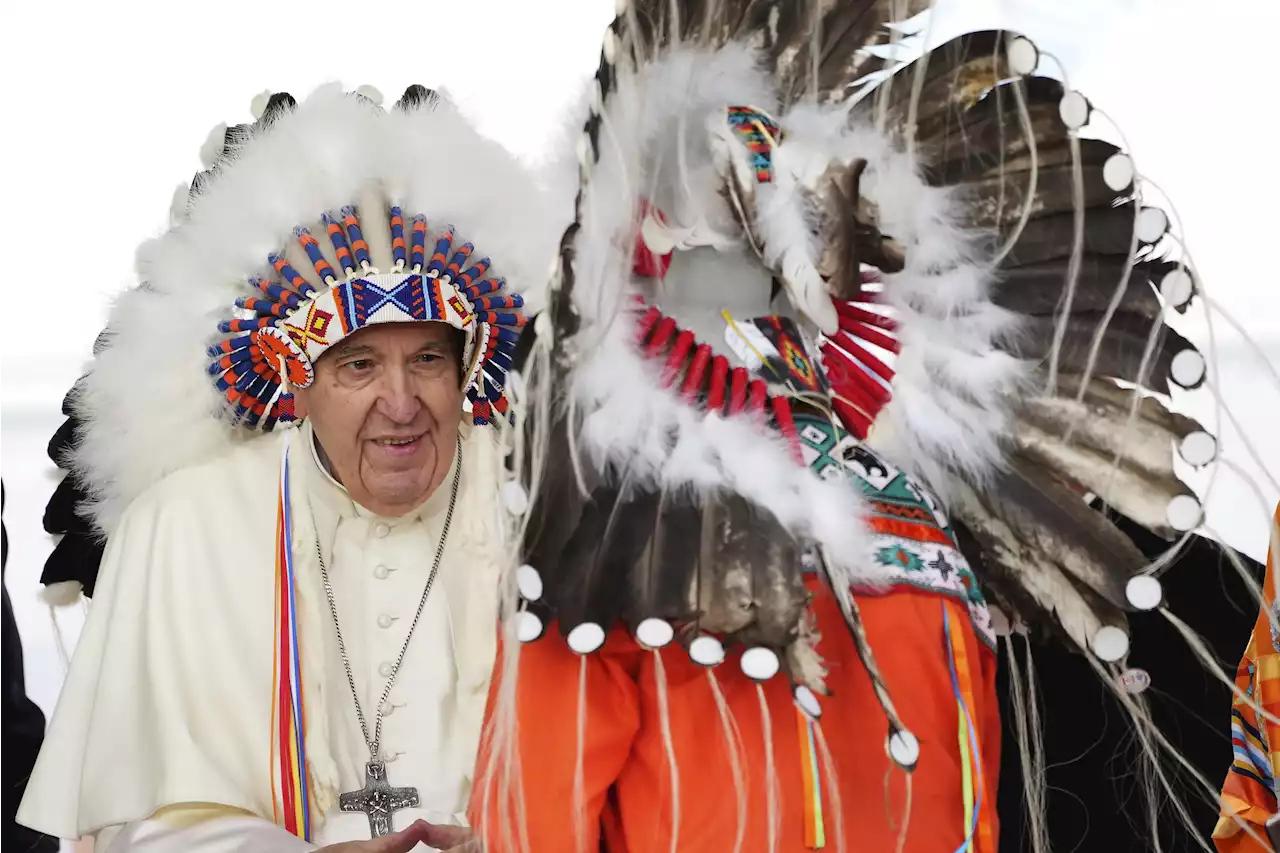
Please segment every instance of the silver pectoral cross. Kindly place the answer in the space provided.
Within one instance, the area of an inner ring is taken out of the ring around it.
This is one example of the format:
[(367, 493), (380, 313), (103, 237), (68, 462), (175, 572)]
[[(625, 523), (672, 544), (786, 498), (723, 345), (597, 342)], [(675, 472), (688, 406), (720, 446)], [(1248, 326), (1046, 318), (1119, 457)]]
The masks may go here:
[(379, 761), (372, 761), (366, 764), (366, 782), (361, 790), (340, 794), (339, 803), (342, 812), (363, 812), (368, 817), (372, 839), (392, 833), (392, 816), (394, 812), (419, 805), (419, 794), (417, 789), (412, 787), (392, 788), (386, 777), (385, 763)]

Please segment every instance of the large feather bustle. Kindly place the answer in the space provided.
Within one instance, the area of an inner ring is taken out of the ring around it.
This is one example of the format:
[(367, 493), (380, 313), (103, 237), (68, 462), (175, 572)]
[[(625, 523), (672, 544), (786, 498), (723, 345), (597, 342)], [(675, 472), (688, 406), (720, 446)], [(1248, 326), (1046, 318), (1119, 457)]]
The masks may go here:
[[(180, 224), (143, 247), (138, 256), (139, 275), (148, 285), (118, 297), (110, 315), (111, 340), (92, 362), (76, 407), (86, 429), (72, 461), (92, 497), (87, 510), (99, 531), (109, 534), (125, 505), (171, 471), (208, 459), (245, 437), (220, 417), (223, 405), (206, 373), (206, 349), (218, 320), (244, 291), (246, 275), (266, 273), (266, 256), (292, 243), (292, 228), (315, 221), (321, 211), (372, 198), (373, 187), (384, 205), (390, 190), (406, 208), (425, 214), (434, 229), (452, 223), (494, 261), (495, 269), (518, 288), (542, 279), (554, 247), (543, 196), (512, 156), (471, 129), (455, 108), (446, 103), (405, 112), (382, 113), (370, 102), (329, 84), (292, 109), (282, 108), (223, 151), (222, 159), (198, 184)], [(310, 263), (295, 263), (297, 270), (310, 270)]]
[[(987, 236), (985, 250), (999, 259), (992, 299), (1017, 317), (1017, 333), (1000, 341), (1010, 354), (1026, 359), (1035, 372), (1016, 392), (1005, 450), (1007, 464), (985, 483), (952, 468), (955, 510), (962, 538), (973, 537), (975, 568), (990, 591), (1025, 621), (1053, 624), (1084, 649), (1104, 623), (1123, 627), (1124, 583), (1147, 564), (1110, 522), (1083, 502), (1089, 493), (1156, 532), (1170, 536), (1165, 507), (1173, 496), (1188, 493), (1173, 468), (1173, 444), (1200, 427), (1193, 420), (1173, 415), (1151, 394), (1168, 391), (1172, 358), (1192, 345), (1165, 324), (1159, 282), (1177, 267), (1134, 238), (1140, 201), (1133, 186), (1113, 187), (1103, 173), (1118, 150), (1107, 142), (1076, 139), (1060, 118), (1061, 82), (1010, 75), (1003, 56), (1013, 34), (993, 32), (964, 35), (930, 55), (918, 105), (916, 146), (931, 184), (950, 188), (967, 225)], [(886, 104), (891, 124), (909, 115), (909, 86), (899, 85)], [(917, 380), (899, 367), (894, 393), (900, 395)], [(1116, 381), (1137, 385), (1137, 391), (1122, 390)], [(1074, 293), (1065, 299), (1073, 275)], [(1078, 237), (1081, 255), (1072, 255)]]

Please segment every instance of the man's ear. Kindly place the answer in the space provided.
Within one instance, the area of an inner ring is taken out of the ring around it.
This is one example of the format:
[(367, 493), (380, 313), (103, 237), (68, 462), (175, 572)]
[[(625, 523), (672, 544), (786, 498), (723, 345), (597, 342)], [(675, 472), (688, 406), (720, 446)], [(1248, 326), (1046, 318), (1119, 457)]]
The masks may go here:
[(309, 413), (309, 389), (301, 388), (295, 388), (291, 390), (294, 397), (294, 408), (295, 418), (300, 421), (306, 418)]

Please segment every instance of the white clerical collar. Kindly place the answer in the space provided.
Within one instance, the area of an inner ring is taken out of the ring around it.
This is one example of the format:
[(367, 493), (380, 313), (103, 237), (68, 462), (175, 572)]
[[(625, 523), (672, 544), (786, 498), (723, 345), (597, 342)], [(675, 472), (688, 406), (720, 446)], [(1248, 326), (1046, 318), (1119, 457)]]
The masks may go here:
[[(417, 508), (399, 517), (383, 517), (352, 500), (347, 489), (335, 478), (322, 458), (312, 425), (309, 421), (303, 421), (302, 430), (317, 477), (309, 478), (313, 483), (312, 493), (322, 503), (341, 518), (360, 518), (379, 521), (393, 527), (403, 523), (431, 517), (444, 512), (448, 506), (455, 469), (460, 463), (459, 453), (455, 453), (449, 470), (441, 483), (427, 500)], [(463, 442), (466, 440), (465, 424), (463, 427)]]

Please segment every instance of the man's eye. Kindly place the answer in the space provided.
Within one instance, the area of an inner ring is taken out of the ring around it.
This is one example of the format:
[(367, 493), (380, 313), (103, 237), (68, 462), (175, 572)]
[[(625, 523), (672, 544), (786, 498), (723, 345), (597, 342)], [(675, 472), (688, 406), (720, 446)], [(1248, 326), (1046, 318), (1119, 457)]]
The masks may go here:
[(371, 367), (371, 361), (367, 359), (358, 359), (347, 362), (343, 366), (356, 371), (362, 371)]
[(423, 353), (418, 356), (419, 361), (426, 363), (437, 361), (442, 357), (437, 354), (431, 353)]

